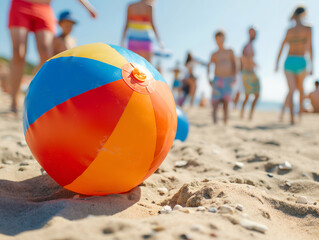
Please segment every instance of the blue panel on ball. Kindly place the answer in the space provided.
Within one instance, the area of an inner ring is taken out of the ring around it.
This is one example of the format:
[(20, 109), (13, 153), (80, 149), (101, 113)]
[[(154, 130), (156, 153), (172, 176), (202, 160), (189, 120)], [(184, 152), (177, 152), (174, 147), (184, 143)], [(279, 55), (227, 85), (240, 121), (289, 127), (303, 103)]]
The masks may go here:
[(46, 112), (71, 98), (93, 89), (112, 82), (122, 79), (121, 69), (105, 63), (93, 59), (71, 56), (73, 57), (63, 57), (52, 59), (44, 64), (32, 81), (29, 87), (24, 104), (23, 121), (24, 132), (25, 134), (30, 125)]
[(188, 135), (189, 129), (189, 123), (188, 119), (186, 115), (182, 110), (181, 108), (177, 106), (176, 108), (177, 116), (177, 129), (176, 133), (175, 140), (177, 139), (178, 140), (185, 141)]

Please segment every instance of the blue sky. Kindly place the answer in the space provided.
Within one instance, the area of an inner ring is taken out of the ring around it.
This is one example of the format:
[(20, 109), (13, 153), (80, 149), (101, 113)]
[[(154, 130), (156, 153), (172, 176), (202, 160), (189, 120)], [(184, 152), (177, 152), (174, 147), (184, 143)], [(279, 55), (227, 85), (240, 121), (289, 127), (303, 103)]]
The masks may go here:
[[(308, 14), (305, 22), (311, 23), (314, 29), (313, 33), (314, 63), (314, 75), (307, 77), (305, 81), (306, 91), (312, 90), (313, 81), (319, 73), (317, 69), (317, 58), (319, 51), (316, 45), (319, 38), (317, 28), (319, 24), (319, 0), (310, 0), (301, 2), (293, 0), (225, 0), (221, 1), (215, 0), (156, 0), (155, 9), (155, 20), (160, 36), (166, 47), (174, 52), (172, 58), (162, 60), (163, 75), (170, 83), (172, 76), (167, 70), (175, 65), (175, 60), (185, 61), (186, 51), (190, 50), (198, 58), (208, 62), (211, 53), (216, 47), (213, 37), (213, 33), (222, 28), (226, 33), (226, 46), (232, 48), (238, 56), (241, 52), (244, 45), (247, 41), (247, 28), (254, 23), (258, 29), (258, 37), (255, 44), (256, 58), (259, 67), (257, 71), (262, 83), (262, 101), (282, 101), (286, 93), (287, 89), (282, 67), (286, 51), (281, 62), (281, 69), (280, 73), (274, 73), (275, 60), (286, 29), (292, 25), (288, 20), (295, 6), (301, 3), (307, 6)], [(92, 19), (83, 7), (75, 0), (54, 0), (52, 4), (54, 10), (57, 15), (61, 10), (70, 9), (79, 20), (79, 24), (75, 28), (73, 35), (77, 39), (78, 45), (96, 42), (104, 42), (119, 45), (125, 21), (126, 10), (129, 0), (90, 0), (98, 11), (98, 19)], [(0, 0), (0, 7), (2, 13), (0, 17), (0, 30), (1, 34), (0, 55), (10, 57), (11, 53), (10, 35), (7, 26), (7, 18), (10, 0)], [(199, 66), (194, 70), (199, 78), (199, 87), (197, 92), (198, 96), (203, 92), (207, 95), (211, 94), (207, 82), (206, 69)], [(35, 44), (32, 34), (29, 38), (27, 59), (36, 63), (38, 59)], [(155, 58), (153, 63), (158, 62)]]

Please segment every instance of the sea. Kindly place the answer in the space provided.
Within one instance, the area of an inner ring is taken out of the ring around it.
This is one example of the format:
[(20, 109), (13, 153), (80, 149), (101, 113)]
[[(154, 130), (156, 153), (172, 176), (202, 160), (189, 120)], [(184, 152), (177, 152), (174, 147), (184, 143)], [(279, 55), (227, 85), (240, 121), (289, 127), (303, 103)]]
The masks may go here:
[[(281, 111), (283, 104), (282, 102), (269, 101), (261, 100), (262, 101), (258, 101), (256, 106), (256, 110), (263, 111), (270, 111), (268, 112), (277, 111), (275, 112)], [(297, 113), (298, 113), (299, 109), (299, 103), (296, 101), (294, 101), (294, 112)], [(307, 100), (305, 100), (304, 105), (306, 109), (309, 108), (310, 108), (310, 102)], [(195, 106), (199, 104), (200, 100), (200, 98), (196, 98), (195, 96), (194, 103)], [(251, 100), (249, 100), (246, 105), (247, 110), (248, 109), (251, 103)], [(237, 107), (238, 108), (240, 108), (242, 103), (242, 101), (239, 101)], [(186, 107), (188, 104), (189, 106), (189, 100), (188, 98), (185, 102)], [(233, 107), (233, 103), (231, 103), (230, 106), (231, 109)], [(289, 110), (287, 106), (286, 111), (288, 111)]]

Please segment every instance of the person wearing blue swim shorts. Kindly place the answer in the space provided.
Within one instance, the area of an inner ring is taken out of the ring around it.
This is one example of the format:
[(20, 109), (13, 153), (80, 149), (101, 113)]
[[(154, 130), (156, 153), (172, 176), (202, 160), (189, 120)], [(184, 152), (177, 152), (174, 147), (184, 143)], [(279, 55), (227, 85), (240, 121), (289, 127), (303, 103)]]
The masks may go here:
[[(227, 49), (224, 47), (225, 35), (223, 31), (218, 31), (215, 35), (216, 44), (218, 45), (218, 50), (212, 54), (209, 62), (207, 68), (208, 79), (213, 89), (212, 95), (213, 115), (213, 120), (216, 125), (217, 121), (217, 111), (218, 107), (221, 103), (223, 104), (224, 118), (224, 124), (227, 124), (228, 118), (228, 105), (231, 100), (232, 90), (233, 85), (236, 74), (236, 66), (235, 57), (232, 49)], [(215, 64), (215, 70), (214, 77), (213, 81), (210, 81), (210, 64)]]
[(294, 112), (293, 97), (296, 87), (299, 91), (300, 98), (299, 107), (299, 116), (301, 117), (303, 110), (304, 112), (303, 103), (304, 97), (303, 82), (307, 74), (307, 62), (305, 57), (306, 53), (309, 53), (310, 59), (310, 63), (309, 70), (308, 74), (312, 75), (312, 34), (311, 27), (303, 24), (302, 21), (306, 13), (306, 9), (302, 6), (298, 6), (295, 10), (291, 18), (292, 21), (295, 21), (295, 26), (289, 29), (288, 30), (284, 39), (281, 45), (276, 64), (276, 71), (278, 71), (280, 58), (283, 48), (287, 45), (289, 49), (288, 55), (285, 61), (284, 68), (289, 90), (282, 108), (280, 119), (282, 120), (284, 112), (286, 106), (289, 106), (290, 112), (290, 120), (291, 124), (295, 124), (294, 117)]

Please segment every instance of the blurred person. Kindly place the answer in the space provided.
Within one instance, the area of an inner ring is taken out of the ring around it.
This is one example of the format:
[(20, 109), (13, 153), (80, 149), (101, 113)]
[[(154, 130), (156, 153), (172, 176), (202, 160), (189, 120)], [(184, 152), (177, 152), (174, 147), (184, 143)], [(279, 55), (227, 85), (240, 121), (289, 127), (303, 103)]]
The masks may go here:
[(290, 20), (295, 22), (295, 26), (289, 29), (288, 30), (285, 37), (283, 41), (277, 58), (276, 67), (277, 72), (279, 67), (279, 62), (282, 51), (286, 44), (289, 48), (288, 56), (285, 61), (284, 68), (289, 90), (282, 109), (281, 114), (281, 120), (284, 113), (285, 106), (289, 106), (290, 112), (290, 120), (291, 124), (294, 124), (294, 112), (293, 95), (297, 87), (300, 96), (299, 107), (299, 116), (301, 117), (303, 111), (304, 91), (303, 86), (303, 82), (307, 74), (306, 67), (307, 69), (307, 62), (305, 58), (305, 54), (309, 52), (311, 64), (309, 73), (311, 76), (313, 71), (312, 60), (312, 32), (311, 27), (303, 24), (302, 21), (306, 14), (306, 9), (302, 6), (298, 6), (295, 10)]
[(233, 88), (233, 99), (234, 107), (236, 110), (240, 97), (241, 93), (244, 91), (243, 82), (242, 84), (241, 69), (241, 60), (240, 58), (236, 58), (236, 65), (238, 69), (235, 71), (237, 72), (234, 85)]
[(124, 41), (126, 36), (128, 39), (128, 49), (138, 54), (143, 57), (150, 62), (153, 55), (153, 47), (152, 38), (154, 33), (162, 50), (163, 49), (163, 45), (159, 37), (153, 18), (154, 1), (146, 0), (141, 0), (137, 2), (130, 4), (127, 9), (127, 14), (125, 27), (122, 36), (121, 44), (124, 48)]
[(178, 102), (178, 103), (181, 107), (184, 103), (187, 97), (190, 96), (190, 106), (192, 107), (194, 102), (195, 92), (196, 94), (197, 85), (196, 81), (197, 79), (195, 75), (194, 74), (194, 68), (196, 64), (206, 65), (201, 61), (199, 60), (194, 58), (190, 52), (188, 52), (185, 64), (187, 71), (186, 77), (185, 78), (182, 83), (182, 95)]
[(199, 105), (201, 107), (207, 107), (208, 103), (208, 99), (206, 98), (204, 93), (203, 93), (200, 100)]
[(256, 38), (256, 31), (254, 27), (250, 27), (248, 32), (249, 34), (249, 41), (245, 46), (242, 53), (241, 62), (242, 66), (241, 67), (241, 73), (243, 85), (245, 89), (245, 98), (242, 104), (241, 112), (240, 117), (243, 118), (244, 116), (244, 112), (245, 106), (251, 94), (254, 95), (254, 99), (251, 105), (251, 111), (250, 109), (249, 119), (252, 119), (255, 107), (257, 102), (259, 98), (260, 88), (260, 83), (255, 71), (256, 64), (254, 60), (254, 53), (253, 43)]
[(181, 74), (179, 61), (177, 61), (174, 69), (173, 69), (170, 71), (174, 73), (173, 85), (172, 88), (173, 95), (177, 95), (177, 99), (179, 99), (181, 96), (181, 89), (182, 83), (180, 77), (180, 72)]
[(178, 99), (177, 104), (178, 105), (182, 107), (184, 104), (188, 96), (189, 96), (190, 88), (189, 84), (186, 78), (184, 78), (181, 82), (180, 95)]
[[(8, 27), (10, 31), (12, 43), (12, 57), (10, 71), (10, 91), (12, 100), (11, 107), (11, 111), (16, 114), (17, 110), (17, 100), (24, 69), (26, 52), (27, 50), (27, 41), (29, 32), (33, 32), (35, 35), (40, 61), (38, 68), (39, 69), (45, 61), (53, 55), (53, 42), (56, 24), (54, 13), (50, 5), (51, 0), (11, 0), (9, 15)], [(90, 13), (92, 17), (96, 17), (96, 13), (94, 9), (87, 0), (78, 0)]]
[(234, 54), (232, 49), (227, 49), (224, 47), (225, 35), (224, 31), (218, 31), (215, 36), (216, 43), (219, 49), (211, 55), (211, 59), (207, 66), (207, 70), (208, 78), (210, 75), (210, 64), (214, 63), (215, 67), (214, 79), (212, 81), (208, 79), (213, 88), (212, 98), (213, 112), (213, 120), (216, 125), (217, 122), (217, 113), (218, 107), (222, 102), (223, 106), (224, 118), (224, 123), (227, 124), (228, 118), (228, 105), (231, 100), (232, 92), (232, 87), (236, 74), (236, 62)]
[(72, 48), (76, 46), (76, 42), (75, 38), (72, 37), (71, 34), (73, 27), (77, 22), (70, 11), (67, 10), (60, 13), (59, 18), (59, 25), (61, 29), (61, 34), (55, 37), (53, 43), (53, 55), (55, 55), (59, 53)]
[(0, 79), (2, 91), (6, 93), (9, 93), (9, 85), (8, 81), (9, 75), (9, 67), (7, 62), (1, 59), (0, 62)]
[(315, 90), (308, 95), (307, 98), (309, 98), (312, 106), (312, 111), (310, 112), (319, 113), (319, 81), (315, 81)]

